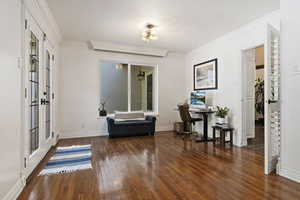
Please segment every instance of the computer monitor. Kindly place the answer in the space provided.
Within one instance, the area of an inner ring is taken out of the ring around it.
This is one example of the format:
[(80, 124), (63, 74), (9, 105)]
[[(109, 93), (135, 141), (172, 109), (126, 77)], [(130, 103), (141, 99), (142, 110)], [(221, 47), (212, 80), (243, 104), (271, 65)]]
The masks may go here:
[(205, 106), (205, 98), (206, 92), (202, 91), (193, 91), (192, 93), (191, 91), (191, 95), (190, 102), (191, 106)]

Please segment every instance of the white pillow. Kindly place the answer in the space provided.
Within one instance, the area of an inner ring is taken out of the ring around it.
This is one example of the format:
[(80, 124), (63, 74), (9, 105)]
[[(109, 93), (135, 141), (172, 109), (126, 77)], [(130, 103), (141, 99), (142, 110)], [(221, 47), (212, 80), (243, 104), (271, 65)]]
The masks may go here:
[(132, 118), (130, 119), (115, 119), (116, 122), (131, 121), (143, 121), (146, 119), (144, 118)]
[(121, 121), (136, 120), (145, 120), (145, 117), (144, 112), (116, 112), (115, 115), (115, 120), (117, 121)]
[(137, 113), (145, 113), (141, 110), (139, 111), (130, 111), (132, 112), (124, 111), (115, 111), (115, 114), (124, 114)]

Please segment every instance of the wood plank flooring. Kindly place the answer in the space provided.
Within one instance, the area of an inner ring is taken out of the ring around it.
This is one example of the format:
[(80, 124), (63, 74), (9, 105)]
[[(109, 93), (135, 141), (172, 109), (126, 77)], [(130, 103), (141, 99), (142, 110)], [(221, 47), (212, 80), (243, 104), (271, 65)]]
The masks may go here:
[(257, 152), (262, 154), (263, 156), (264, 154), (264, 126), (260, 124), (257, 124), (255, 127), (255, 138), (248, 139), (247, 143), (249, 144), (247, 146), (248, 150), (249, 150)]
[[(247, 199), (251, 200), (262, 199), (269, 199), (300, 200), (300, 184), (294, 182), (276, 175), (264, 176), (263, 171), (263, 156), (259, 153), (250, 151), (245, 148), (229, 148), (223, 149), (219, 147), (214, 148), (211, 143), (195, 143), (188, 140), (183, 141), (179, 136), (175, 136), (172, 132), (158, 134), (154, 137), (149, 136), (112, 139), (102, 137), (84, 138), (61, 140), (58, 145), (62, 146), (92, 144), (92, 161), (93, 169), (74, 172), (74, 173), (43, 176), (34, 175), (19, 197), (19, 200), (55, 199), (60, 200), (108, 200), (123, 199), (127, 200), (146, 199), (153, 200), (157, 199), (170, 200), (188, 199), (195, 200), (212, 200)], [(37, 169), (36, 174), (40, 171), (51, 155), (51, 151)]]

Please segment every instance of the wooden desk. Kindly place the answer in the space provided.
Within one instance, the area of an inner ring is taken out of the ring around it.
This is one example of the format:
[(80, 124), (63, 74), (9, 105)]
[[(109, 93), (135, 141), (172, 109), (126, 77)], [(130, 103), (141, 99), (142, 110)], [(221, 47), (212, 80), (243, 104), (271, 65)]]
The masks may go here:
[[(189, 108), (191, 114), (192, 113), (202, 115), (203, 119), (203, 137), (196, 138), (195, 141), (198, 142), (204, 142), (213, 141), (213, 139), (212, 138), (208, 138), (208, 116), (211, 114), (215, 113), (215, 111), (206, 109), (193, 109)], [(174, 110), (178, 111), (178, 108), (174, 109)]]
[(212, 114), (216, 112), (211, 110), (206, 110), (202, 109), (204, 110), (198, 109), (200, 110), (190, 110), (191, 113), (193, 113), (197, 114), (202, 115), (203, 119), (203, 138), (196, 138), (195, 142), (204, 142), (213, 141), (213, 139), (212, 138), (208, 138), (208, 117), (211, 113)]

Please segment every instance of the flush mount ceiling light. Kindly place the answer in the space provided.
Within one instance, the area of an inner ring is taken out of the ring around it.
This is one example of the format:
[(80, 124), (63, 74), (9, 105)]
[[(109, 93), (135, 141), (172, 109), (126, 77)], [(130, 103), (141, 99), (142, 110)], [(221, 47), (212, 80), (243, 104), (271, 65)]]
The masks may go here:
[(152, 40), (156, 40), (158, 38), (157, 35), (157, 26), (153, 24), (148, 23), (145, 27), (142, 34), (142, 39), (147, 42), (151, 41)]
[(123, 65), (121, 64), (116, 64), (115, 68), (118, 70), (119, 69), (123, 69)]

